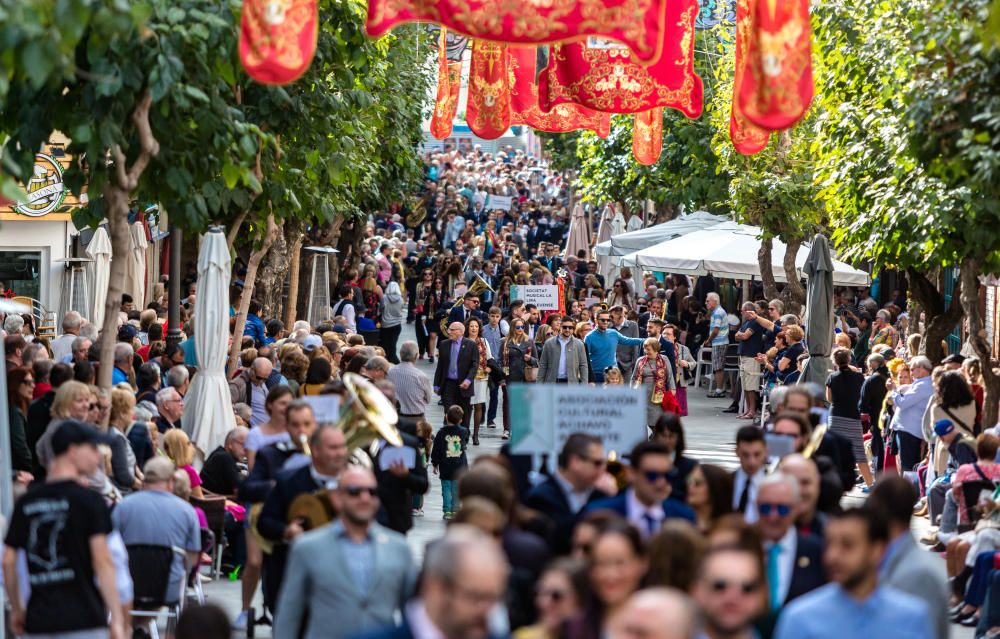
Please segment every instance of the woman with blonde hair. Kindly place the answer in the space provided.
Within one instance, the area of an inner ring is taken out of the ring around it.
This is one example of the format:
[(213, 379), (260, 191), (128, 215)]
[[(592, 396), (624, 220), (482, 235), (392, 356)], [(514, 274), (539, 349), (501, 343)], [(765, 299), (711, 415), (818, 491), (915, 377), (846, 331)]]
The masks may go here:
[[(56, 392), (50, 412), (51, 418), (44, 431), (38, 436), (35, 451), (38, 469), (42, 472), (40, 478), (36, 472), (35, 479), (44, 479), (44, 474), (53, 456), (51, 442), (52, 435), (56, 428), (65, 420), (72, 419), (87, 421), (92, 401), (90, 389), (85, 383), (70, 380), (63, 383)], [(34, 432), (26, 432), (28, 441), (32, 440)]]
[(202, 482), (200, 477), (191, 464), (194, 458), (195, 447), (183, 430), (178, 428), (168, 429), (163, 438), (164, 451), (179, 470), (183, 470), (189, 477), (193, 496), (200, 499), (205, 498), (201, 486)]
[(110, 414), (108, 432), (114, 437), (114, 442), (111, 446), (111, 464), (110, 478), (115, 485), (124, 495), (141, 488), (141, 471), (137, 469), (136, 456), (125, 433), (134, 423), (133, 415), (136, 403), (135, 396), (130, 392), (116, 388), (111, 391)]

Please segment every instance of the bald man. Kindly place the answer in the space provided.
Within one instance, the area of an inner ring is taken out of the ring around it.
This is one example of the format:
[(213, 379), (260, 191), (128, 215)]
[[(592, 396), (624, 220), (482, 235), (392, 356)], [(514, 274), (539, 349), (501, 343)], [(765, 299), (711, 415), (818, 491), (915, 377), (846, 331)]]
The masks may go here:
[(251, 366), (245, 369), (234, 379), (229, 384), (232, 402), (234, 406), (240, 402), (251, 407), (251, 427), (260, 425), (270, 419), (265, 407), (266, 399), (270, 386), (268, 385), (273, 369), (273, 364), (269, 359), (262, 357), (255, 359)]
[(824, 513), (818, 512), (818, 504), (820, 496), (820, 474), (815, 461), (800, 454), (796, 453), (783, 457), (779, 464), (779, 469), (797, 480), (799, 485), (800, 498), (794, 514), (796, 526), (800, 533), (812, 534), (822, 539), (827, 517)]
[(448, 327), (448, 340), (441, 340), (433, 385), (435, 391), (442, 397), (445, 412), (453, 405), (461, 406), (464, 412), (463, 427), (469, 428), (471, 409), (470, 401), (474, 393), (473, 383), (478, 369), (479, 351), (477, 344), (472, 340), (465, 338), (465, 326), (460, 322), (452, 322)]
[(666, 588), (653, 588), (640, 591), (632, 596), (625, 604), (622, 611), (610, 620), (609, 639), (693, 639), (695, 627), (695, 612), (691, 600), (680, 591)]

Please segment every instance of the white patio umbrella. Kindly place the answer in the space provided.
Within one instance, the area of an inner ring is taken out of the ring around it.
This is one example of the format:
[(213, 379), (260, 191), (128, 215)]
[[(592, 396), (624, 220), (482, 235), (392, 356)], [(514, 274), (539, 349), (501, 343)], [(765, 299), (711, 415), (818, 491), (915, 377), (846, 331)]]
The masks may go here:
[(226, 434), (236, 426), (225, 371), (228, 348), (229, 322), (228, 306), (231, 266), (230, 256), (225, 236), (220, 227), (213, 227), (202, 239), (197, 266), (198, 278), (198, 294), (195, 300), (194, 326), (195, 348), (200, 366), (192, 381), (186, 400), (182, 424), (204, 460), (216, 447), (223, 444)]
[[(603, 243), (610, 241), (612, 234), (612, 223), (614, 216), (614, 207), (610, 204), (606, 204), (602, 211), (598, 227), (595, 246), (595, 249)], [(597, 254), (598, 272), (603, 273), (608, 262), (607, 257), (603, 257)]]
[(587, 226), (586, 215), (581, 204), (577, 203), (573, 210), (566, 243), (564, 255), (567, 257), (576, 255), (579, 250), (587, 251), (589, 248), (589, 230)]
[(146, 251), (148, 244), (143, 223), (137, 221), (129, 227), (130, 245), (127, 257), (128, 261), (127, 265), (124, 291), (132, 296), (136, 308), (144, 308), (145, 304), (146, 272)]
[(599, 256), (611, 256), (611, 262), (616, 263), (615, 258), (650, 247), (665, 241), (725, 222), (728, 218), (703, 211), (697, 211), (690, 214), (685, 214), (663, 223), (611, 237), (597, 244), (594, 252)]
[[(762, 233), (759, 227), (738, 224), (734, 222), (725, 222), (621, 257), (623, 265), (643, 268), (649, 270), (697, 275), (712, 274), (717, 277), (740, 279), (760, 278), (760, 271), (757, 257)], [(866, 286), (870, 281), (870, 274), (833, 259), (833, 286)], [(775, 278), (779, 282), (785, 281), (782, 264), (786, 245), (778, 239), (773, 239), (772, 262)], [(804, 277), (804, 269), (810, 248), (810, 243), (804, 243), (798, 251), (795, 262), (799, 278)]]
[[(109, 286), (110, 274), (110, 265), (112, 250), (110, 238), (104, 225), (98, 227), (86, 249), (86, 253), (92, 260), (94, 288), (94, 302), (93, 307), (88, 314), (90, 322), (100, 327), (103, 323), (106, 298)], [(81, 309), (86, 313), (87, 309)]]
[[(626, 231), (626, 223), (624, 217), (617, 209), (611, 223), (611, 238), (624, 234)], [(618, 277), (619, 269), (617, 265), (614, 265), (609, 262), (604, 265), (600, 272), (605, 278), (606, 284), (610, 285), (612, 281)]]
[(629, 219), (626, 228), (627, 231), (630, 232), (636, 231), (642, 229), (644, 224), (643, 218), (638, 214), (633, 214)]

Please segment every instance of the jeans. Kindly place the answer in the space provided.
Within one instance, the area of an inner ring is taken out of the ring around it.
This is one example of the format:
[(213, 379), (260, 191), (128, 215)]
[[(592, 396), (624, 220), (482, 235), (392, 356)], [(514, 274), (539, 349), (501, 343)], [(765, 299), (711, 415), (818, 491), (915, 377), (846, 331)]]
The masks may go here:
[(487, 412), (487, 422), (494, 424), (499, 407), (499, 386), (491, 383), (489, 389), (489, 400)]
[(993, 570), (995, 551), (987, 551), (976, 556), (975, 563), (972, 576), (969, 582), (964, 598), (966, 604), (978, 607), (982, 606), (986, 599), (988, 589), (990, 585), (990, 575)]
[(446, 480), (442, 479), (441, 484), (443, 504), (443, 513), (456, 513), (460, 506), (458, 491), (458, 480)]
[(602, 371), (594, 371), (595, 383), (598, 384), (603, 384), (604, 382), (604, 372)]
[(958, 507), (954, 497), (953, 489), (949, 489), (946, 493), (939, 526), (939, 532), (948, 533), (956, 532), (957, 528), (958, 511)]

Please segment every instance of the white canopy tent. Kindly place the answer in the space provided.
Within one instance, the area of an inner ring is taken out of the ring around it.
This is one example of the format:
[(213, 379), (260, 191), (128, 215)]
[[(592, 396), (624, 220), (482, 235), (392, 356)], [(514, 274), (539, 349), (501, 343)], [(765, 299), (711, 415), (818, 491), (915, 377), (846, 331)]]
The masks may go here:
[(727, 218), (702, 211), (697, 211), (654, 226), (618, 235), (596, 245), (595, 251), (597, 256), (623, 256), (655, 245), (674, 238), (724, 222)]
[[(759, 279), (761, 275), (757, 257), (760, 246), (761, 228), (729, 222), (723, 222), (621, 257), (622, 266), (639, 267), (647, 270), (696, 275), (712, 274), (717, 277), (740, 279)], [(869, 274), (834, 259), (833, 285), (838, 286), (863, 286), (871, 283)], [(776, 238), (773, 241), (772, 262), (776, 281), (785, 282), (783, 267), (785, 244)], [(811, 245), (805, 242), (800, 248), (796, 257), (796, 266), (800, 278), (805, 276), (802, 271)]]

